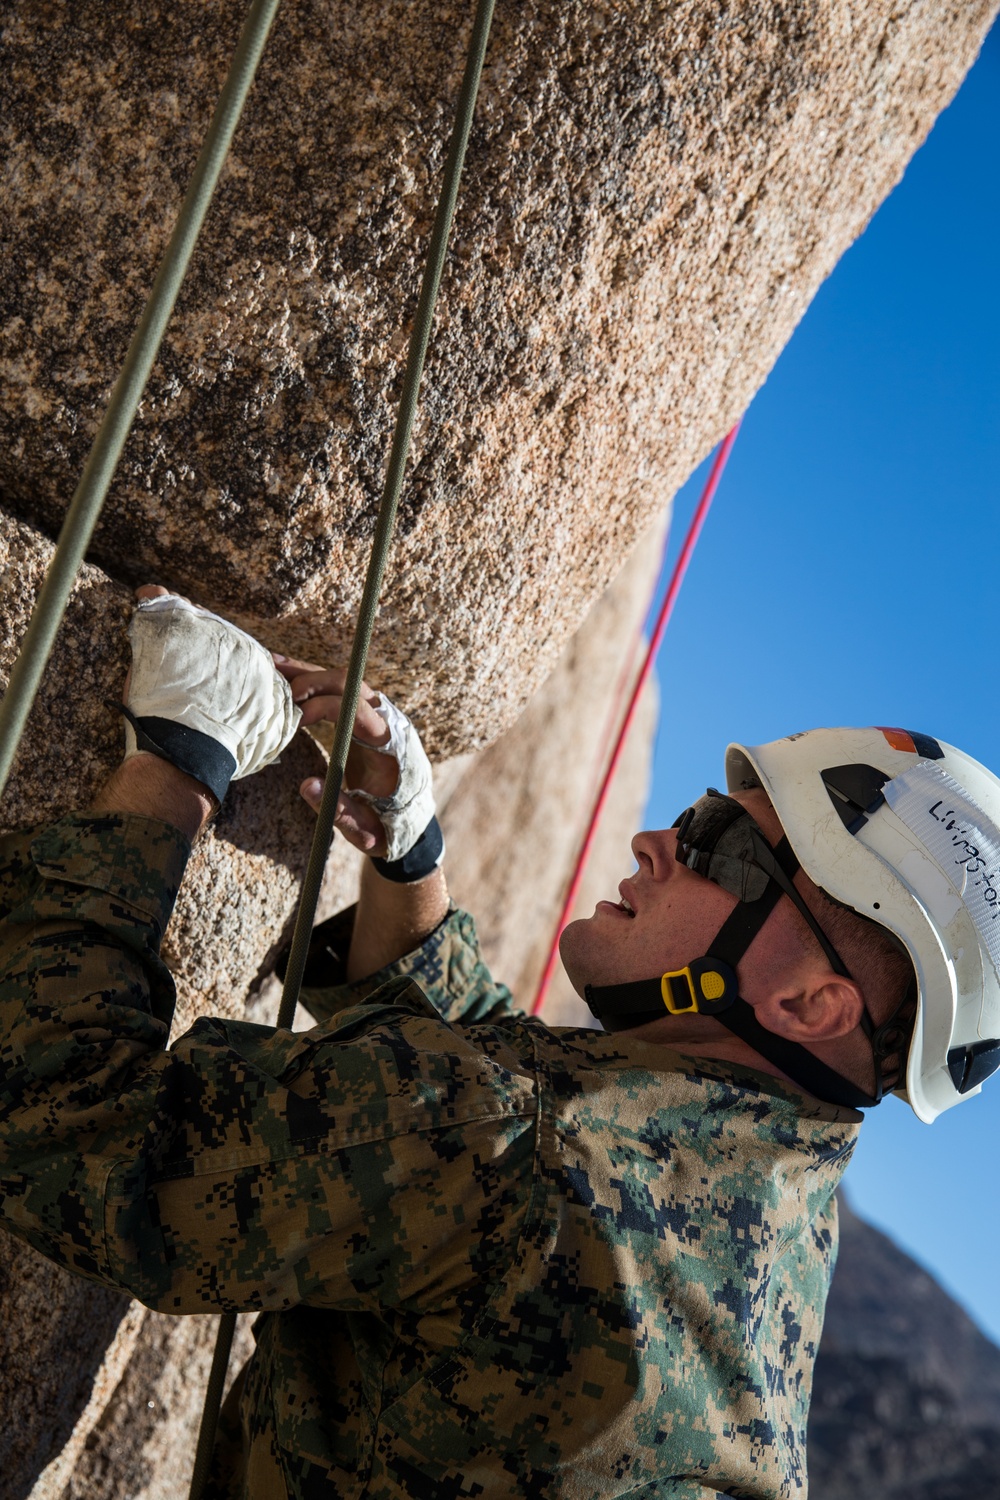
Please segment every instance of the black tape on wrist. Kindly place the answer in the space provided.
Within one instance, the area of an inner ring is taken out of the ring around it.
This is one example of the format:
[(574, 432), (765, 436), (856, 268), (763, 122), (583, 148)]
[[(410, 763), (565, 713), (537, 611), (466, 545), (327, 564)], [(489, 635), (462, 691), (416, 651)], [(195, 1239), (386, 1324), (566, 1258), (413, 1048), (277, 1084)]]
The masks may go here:
[(424, 878), (440, 865), (444, 854), (444, 838), (436, 815), (407, 854), (394, 861), (373, 857), (372, 862), (381, 877), (396, 883), (413, 883)]
[(138, 749), (158, 756), (205, 785), (218, 802), (222, 803), (237, 766), (236, 759), (222, 744), (202, 732), (174, 721), (154, 716), (137, 717), (123, 704), (113, 704), (127, 719), (134, 732)]

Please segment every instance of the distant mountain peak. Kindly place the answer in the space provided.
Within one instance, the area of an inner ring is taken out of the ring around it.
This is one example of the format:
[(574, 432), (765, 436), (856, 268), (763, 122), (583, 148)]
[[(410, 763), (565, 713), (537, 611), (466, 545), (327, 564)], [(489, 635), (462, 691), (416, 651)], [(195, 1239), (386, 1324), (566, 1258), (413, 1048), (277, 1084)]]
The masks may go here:
[(888, 1237), (855, 1214), (841, 1195), (841, 1242), (816, 1368), (809, 1434), (810, 1500), (853, 1500), (877, 1494), (880, 1500), (1000, 1500), (1000, 1350), (937, 1281)]

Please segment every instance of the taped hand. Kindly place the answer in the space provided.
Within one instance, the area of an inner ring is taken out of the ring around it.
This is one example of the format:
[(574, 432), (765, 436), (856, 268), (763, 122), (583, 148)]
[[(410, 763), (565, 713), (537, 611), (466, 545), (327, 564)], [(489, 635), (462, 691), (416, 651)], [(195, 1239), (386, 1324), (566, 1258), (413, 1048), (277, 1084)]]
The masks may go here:
[[(363, 683), (335, 826), (354, 846), (399, 870), (388, 870), (380, 864), (382, 873), (399, 880), (419, 879), (439, 862), (443, 850), (440, 840), (432, 863), (426, 858), (406, 873), (405, 861), (432, 825), (436, 826), (431, 767), (413, 723), (387, 698)], [(312, 664), (275, 657), (278, 668), (290, 683), (293, 699), (302, 709), (302, 724), (336, 723), (341, 711), (346, 675), (344, 669), (322, 669)], [(314, 778), (303, 783), (301, 793), (316, 808), (322, 798), (323, 782)]]
[(220, 617), (156, 585), (138, 590), (138, 602), (129, 627), (132, 661), (126, 689), (126, 759), (142, 751), (156, 754), (201, 781), (221, 803), (230, 781), (244, 777), (275, 761), (294, 735), (301, 718), (286, 681), (276, 672), (270, 653), (252, 637)]

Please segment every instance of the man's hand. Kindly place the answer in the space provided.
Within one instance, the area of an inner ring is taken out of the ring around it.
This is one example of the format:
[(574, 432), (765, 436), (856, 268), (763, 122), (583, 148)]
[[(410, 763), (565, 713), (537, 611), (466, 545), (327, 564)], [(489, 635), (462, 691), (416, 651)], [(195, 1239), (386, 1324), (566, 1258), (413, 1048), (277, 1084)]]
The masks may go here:
[[(378, 866), (385, 877), (398, 882), (416, 881), (428, 874), (441, 859), (443, 842), (435, 816), (432, 769), (414, 725), (391, 700), (362, 683), (342, 789), (335, 819), (338, 828), (360, 849), (385, 863)], [(306, 723), (335, 722), (343, 715), (346, 674), (341, 669), (325, 670), (305, 663), (276, 658), (276, 665), (285, 673), (296, 707)], [(303, 794), (314, 807), (319, 802), (323, 784), (313, 778), (302, 787)]]
[(287, 682), (277, 671), (270, 654), (255, 638), (222, 617), (181, 597), (151, 586), (142, 590), (128, 630), (133, 655), (126, 706), (126, 756), (138, 749), (156, 753), (207, 784), (220, 801), (231, 783), (272, 764), (294, 735), (300, 719)]
[[(441, 865), (422, 878), (401, 884), (382, 877), (368, 860), (363, 867), (358, 907), (347, 965), (348, 981), (364, 978), (416, 949), (449, 912), (449, 897)], [(401, 775), (396, 758), (384, 750), (391, 740), (390, 728), (376, 707), (385, 700), (367, 684), (363, 684), (345, 774), (345, 788), (339, 798), (335, 826), (349, 842), (365, 854), (381, 858), (387, 853), (386, 831), (376, 809), (353, 794), (360, 792), (382, 800), (394, 796)], [(276, 665), (289, 682), (305, 726), (325, 721), (335, 723), (341, 713), (346, 672), (275, 656)], [(312, 777), (300, 786), (301, 794), (316, 810), (323, 794), (323, 781)]]
[[(388, 727), (375, 708), (380, 695), (363, 682), (346, 769), (344, 788), (339, 797), (335, 823), (339, 832), (354, 846), (369, 856), (385, 857), (387, 846), (386, 833), (380, 818), (371, 806), (350, 796), (354, 790), (376, 797), (390, 797), (396, 789), (400, 772), (395, 758), (380, 751), (391, 740)], [(301, 709), (303, 727), (325, 722), (336, 724), (340, 715), (347, 672), (341, 668), (328, 669), (275, 655), (275, 664), (290, 685), (294, 702)], [(301, 784), (300, 793), (315, 811), (319, 808), (325, 782), (312, 777)]]
[[(168, 755), (152, 753), (143, 746), (136, 748), (133, 728), (132, 741), (124, 762), (112, 776), (92, 805), (92, 811), (142, 815), (172, 824), (192, 842), (218, 807), (218, 799), (205, 782), (172, 762)], [(140, 604), (171, 597), (171, 591), (161, 586), (147, 585), (136, 590), (136, 597)], [(134, 670), (130, 667), (122, 693), (126, 703), (130, 701), (130, 690), (134, 683)], [(155, 680), (145, 682), (143, 689), (148, 694)], [(185, 606), (191, 602), (177, 595)]]

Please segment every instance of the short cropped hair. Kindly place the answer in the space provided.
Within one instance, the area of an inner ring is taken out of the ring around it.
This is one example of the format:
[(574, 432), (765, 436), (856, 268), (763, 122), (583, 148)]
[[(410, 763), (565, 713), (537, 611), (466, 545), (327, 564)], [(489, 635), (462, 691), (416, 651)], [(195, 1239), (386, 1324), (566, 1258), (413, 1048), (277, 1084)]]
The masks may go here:
[(886, 1056), (884, 1068), (886, 1087), (893, 1088), (905, 1069), (916, 1006), (916, 978), (911, 960), (897, 939), (883, 926), (831, 897), (814, 884), (805, 897), (820, 925), (843, 960), (850, 974), (860, 987), (868, 1010), (877, 1028), (892, 1018), (898, 1023), (900, 1044), (898, 1049)]

